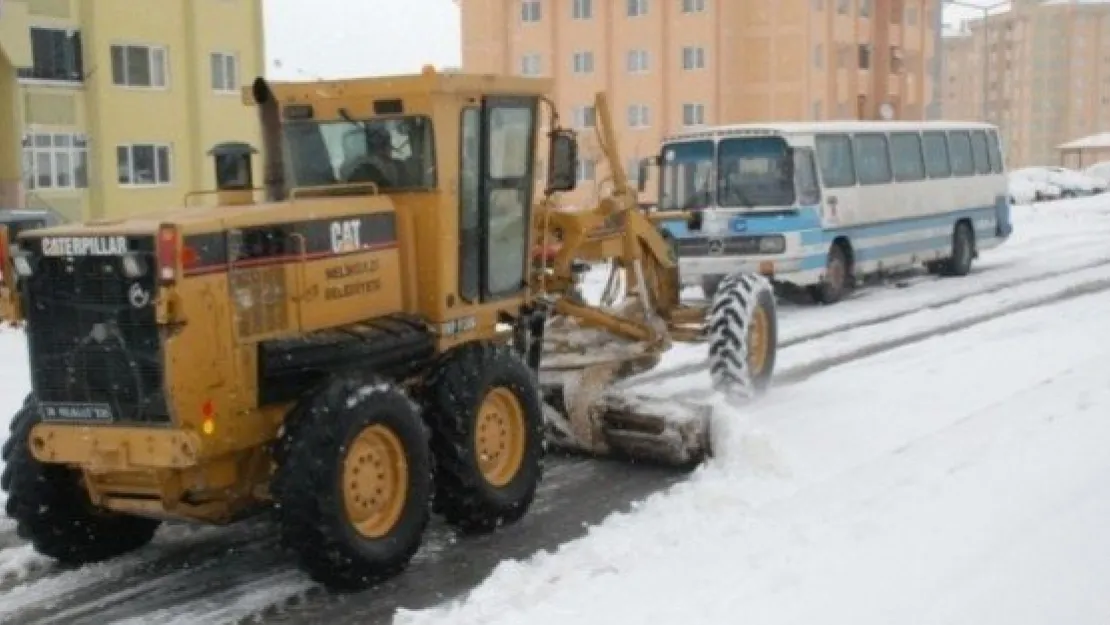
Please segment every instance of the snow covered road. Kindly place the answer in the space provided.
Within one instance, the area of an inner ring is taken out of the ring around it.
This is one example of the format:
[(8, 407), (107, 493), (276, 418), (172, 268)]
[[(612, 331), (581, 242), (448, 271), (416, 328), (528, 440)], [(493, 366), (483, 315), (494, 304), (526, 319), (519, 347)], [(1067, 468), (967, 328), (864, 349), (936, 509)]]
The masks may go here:
[[(971, 623), (1023, 623), (980, 612), (976, 599), (1026, 583), (1043, 582), (1043, 571), (1021, 569), (1022, 558), (1036, 558), (1042, 567), (1062, 566), (1061, 585), (1084, 572), (1099, 580), (1096, 569), (1075, 571), (1066, 542), (1045, 556), (1054, 536), (1079, 534), (1105, 510), (1093, 503), (1058, 521), (1040, 519), (1046, 505), (1071, 505), (1062, 491), (1037, 499), (1050, 486), (1033, 473), (1071, 470), (1071, 460), (1022, 437), (1030, 432), (1063, 445), (1070, 433), (1041, 428), (1036, 388), (1085, 388), (1101, 357), (1104, 389), (1110, 376), (1106, 334), (1083, 328), (1110, 317), (1107, 295), (1083, 295), (1110, 285), (1110, 201), (1098, 198), (1017, 208), (1014, 240), (984, 255), (966, 279), (942, 279), (921, 275), (861, 290), (851, 299), (831, 307), (782, 306), (780, 369), (771, 396), (738, 416), (719, 409), (718, 431), (734, 433), (718, 443), (719, 460), (664, 496), (656, 495), (631, 516), (604, 517), (684, 478), (676, 473), (622, 463), (552, 457), (534, 510), (523, 521), (489, 537), (462, 540), (437, 523), (409, 572), (378, 589), (341, 598), (328, 596), (302, 577), (274, 547), (273, 530), (264, 519), (229, 528), (164, 527), (153, 545), (118, 561), (72, 571), (58, 570), (16, 539), (10, 524), (0, 520), (0, 622), (99, 624), (113, 622), (232, 623), (263, 613), (266, 623), (389, 623), (397, 608), (429, 608), (481, 584), (503, 558), (523, 558), (591, 534), (532, 566), (508, 562), (483, 586), (458, 613), (434, 611), (397, 619), (401, 622), (545, 622), (561, 613), (565, 622), (642, 621), (670, 613), (690, 622), (735, 622), (748, 613), (755, 622), (786, 622), (824, 604), (831, 613), (860, 615), (861, 622), (954, 622), (924, 608), (949, 609)], [(637, 379), (634, 390), (659, 396), (706, 394), (703, 349), (678, 348), (660, 368)], [(0, 330), (0, 421), (15, 411), (28, 387), (22, 335)], [(1084, 453), (1106, 435), (1091, 429), (1077, 445), (1076, 479), (1106, 468)], [(989, 486), (1001, 500), (962, 501)], [(645, 599), (665, 599), (664, 582), (682, 589), (665, 606)], [(686, 572), (711, 554), (715, 573)], [(953, 542), (959, 553), (934, 548), (929, 537)], [(1062, 595), (1048, 607), (1083, 606)], [(982, 380), (991, 367), (1006, 366), (1006, 374)], [(1086, 423), (1065, 410), (1059, 424)], [(1092, 403), (1088, 412), (1110, 414), (1105, 403)], [(594, 609), (606, 603), (602, 588), (614, 596), (606, 613)], [(1070, 591), (1084, 599), (1098, 596), (1075, 585)], [(1005, 538), (1017, 532), (1027, 541), (1020, 548)], [(1063, 612), (1055, 622), (1086, 623)], [(1010, 471), (1029, 484), (1000, 480)], [(1010, 467), (1015, 458), (1030, 460), (1030, 466)], [(1106, 399), (1089, 388), (1090, 403)], [(913, 614), (883, 609), (910, 606)], [(1050, 386), (1037, 386), (1053, 370)], [(1107, 555), (1086, 545), (1093, 558)], [(993, 553), (1010, 560), (972, 556)]]
[(689, 623), (982, 623), (1095, 625), (1110, 622), (1110, 596), (1104, 590), (1110, 571), (1110, 541), (1102, 530), (1110, 505), (1110, 453), (1110, 322), (1110, 294), (1102, 293), (1022, 312), (837, 367), (751, 407), (746, 414), (721, 415), (716, 432), (726, 437), (726, 456), (667, 493), (653, 496), (632, 515), (615, 515), (585, 537), (528, 563), (506, 562), (460, 606), (400, 616), (399, 624), (684, 622)]

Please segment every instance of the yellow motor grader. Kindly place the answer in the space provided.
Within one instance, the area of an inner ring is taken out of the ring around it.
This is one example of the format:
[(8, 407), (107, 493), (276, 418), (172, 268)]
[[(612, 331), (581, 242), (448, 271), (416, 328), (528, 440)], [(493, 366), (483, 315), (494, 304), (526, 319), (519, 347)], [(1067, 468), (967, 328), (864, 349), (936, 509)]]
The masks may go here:
[[(71, 564), (105, 560), (145, 545), (165, 518), (224, 524), (263, 510), (273, 510), (281, 537), (310, 576), (336, 591), (364, 588), (403, 570), (418, 547), (432, 512), (463, 532), (489, 532), (526, 514), (540, 481), (546, 441), (593, 454), (620, 454), (686, 465), (710, 452), (706, 409), (681, 414), (611, 390), (613, 380), (655, 365), (673, 341), (708, 341), (714, 387), (741, 400), (767, 386), (774, 365), (776, 313), (768, 282), (759, 276), (733, 275), (718, 291), (710, 310), (682, 306), (673, 247), (638, 203), (621, 170), (605, 95), (598, 94), (599, 141), (613, 174), (612, 191), (589, 209), (562, 209), (557, 194), (575, 189), (579, 143), (551, 109), (547, 133), (541, 131), (550, 80), (437, 72), (430, 68), (411, 76), (274, 84), (260, 78), (244, 90), (244, 104), (257, 108), (262, 131), (263, 182), (255, 188), (251, 145), (225, 144), (212, 149), (218, 189), (186, 196), (184, 207), (132, 218), (63, 225), (22, 232), (14, 240), (0, 227), (0, 315), (24, 327), (33, 386), (3, 448), (6, 512), (38, 552)], [(582, 289), (582, 270), (608, 262), (615, 278), (598, 302)], [(535, 169), (546, 140), (546, 186), (538, 189)]]

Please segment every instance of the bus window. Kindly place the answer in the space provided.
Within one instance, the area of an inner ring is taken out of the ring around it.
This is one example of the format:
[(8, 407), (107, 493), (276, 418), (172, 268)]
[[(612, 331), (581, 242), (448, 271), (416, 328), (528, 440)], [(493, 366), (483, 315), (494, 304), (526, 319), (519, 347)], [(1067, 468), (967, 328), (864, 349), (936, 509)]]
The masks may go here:
[(887, 140), (884, 134), (855, 134), (854, 141), (856, 165), (859, 183), (863, 185), (878, 184), (886, 184), (892, 181), (891, 165), (887, 145)]
[(944, 132), (925, 132), (923, 136), (923, 147), (926, 168), (929, 178), (946, 178), (951, 176), (951, 169), (946, 138)]
[(1004, 167), (999, 142), (999, 137), (995, 131), (991, 130), (988, 134), (988, 148), (992, 173), (1002, 173)]
[(974, 162), (971, 144), (968, 131), (953, 131), (949, 133), (949, 146), (951, 158), (953, 174), (961, 177), (972, 176), (975, 174)]
[(659, 202), (660, 210), (684, 210), (709, 208), (713, 200), (711, 179), (714, 150), (713, 142), (708, 141), (697, 141), (670, 144), (663, 147), (662, 156)]
[(923, 180), (925, 176), (925, 166), (920, 135), (912, 132), (896, 133), (891, 135), (891, 151), (895, 180), (899, 182), (910, 182)]
[(837, 188), (853, 186), (856, 184), (856, 173), (853, 155), (851, 139), (846, 135), (819, 135), (816, 139), (817, 154), (823, 185), (827, 188)]
[(806, 148), (795, 148), (794, 153), (795, 182), (797, 189), (797, 202), (802, 205), (812, 205), (819, 204), (821, 200), (821, 194), (816, 169), (815, 157), (812, 149)]
[(733, 138), (721, 140), (718, 146), (718, 204), (722, 207), (790, 206), (794, 203), (795, 194), (790, 151), (785, 141), (779, 137)]
[(973, 161), (977, 174), (987, 174), (991, 173), (991, 168), (988, 144), (986, 132), (982, 130), (977, 130), (972, 132), (971, 137), (973, 152)]

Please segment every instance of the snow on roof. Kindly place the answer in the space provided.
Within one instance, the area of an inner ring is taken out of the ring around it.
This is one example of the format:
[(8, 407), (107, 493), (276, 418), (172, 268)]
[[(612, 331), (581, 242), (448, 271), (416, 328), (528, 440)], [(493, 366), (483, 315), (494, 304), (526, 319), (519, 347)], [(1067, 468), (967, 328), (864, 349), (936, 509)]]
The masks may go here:
[[(1103, 132), (1078, 139), (1058, 145), (1056, 149), (1063, 150), (1100, 149), (1110, 149), (1110, 132)], [(1100, 0), (1098, 1), (1110, 4), (1110, 0)]]

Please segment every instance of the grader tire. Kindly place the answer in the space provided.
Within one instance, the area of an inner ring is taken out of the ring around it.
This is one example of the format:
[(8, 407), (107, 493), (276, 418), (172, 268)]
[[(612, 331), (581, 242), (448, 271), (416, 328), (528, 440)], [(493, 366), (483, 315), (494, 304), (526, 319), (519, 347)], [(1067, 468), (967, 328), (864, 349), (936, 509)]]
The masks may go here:
[(430, 516), (429, 504), (433, 479), (427, 432), (416, 405), (394, 384), (373, 376), (354, 375), (332, 379), (292, 411), (277, 443), (277, 470), (271, 487), (283, 545), (296, 552), (301, 567), (314, 580), (335, 591), (360, 591), (402, 573), (419, 547)]
[(432, 430), (432, 444), (436, 465), (434, 508), (450, 524), (465, 534), (483, 534), (517, 521), (525, 515), (532, 503), (542, 475), (544, 423), (538, 381), (531, 369), (508, 347), (484, 343), (468, 343), (446, 353), (427, 380), (423, 396), (426, 418)]
[(35, 551), (66, 565), (80, 565), (105, 561), (138, 549), (150, 543), (161, 521), (106, 511), (93, 505), (82, 483), (81, 473), (66, 466), (41, 463), (34, 458), (29, 447), (31, 429), (41, 419), (30, 398), (12, 419), (10, 437), (3, 446), (2, 455), (5, 465), (0, 481), (0, 485), (7, 494), (6, 514), (17, 522), (17, 536), (31, 542)]
[(740, 274), (727, 277), (721, 282), (709, 312), (708, 327), (710, 374), (713, 388), (734, 399), (743, 400), (750, 399), (765, 392), (772, 379), (777, 349), (777, 314), (773, 288), (768, 280), (757, 274)]

